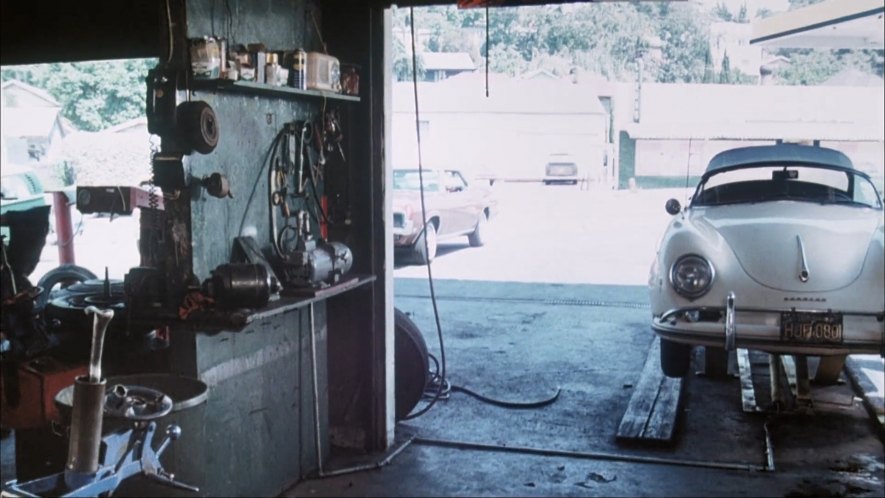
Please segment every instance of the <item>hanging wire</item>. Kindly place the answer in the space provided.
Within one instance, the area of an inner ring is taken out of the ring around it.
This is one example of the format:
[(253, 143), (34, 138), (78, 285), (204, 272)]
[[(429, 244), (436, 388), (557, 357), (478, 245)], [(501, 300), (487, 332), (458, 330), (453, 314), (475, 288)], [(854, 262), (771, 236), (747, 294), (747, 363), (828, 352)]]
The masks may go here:
[(490, 24), (489, 15), (490, 12), (488, 4), (486, 5), (485, 20), (485, 35), (486, 39), (485, 48), (485, 89), (486, 97), (489, 97), (489, 57), (490, 49), (489, 40), (490, 42), (489, 28)]
[[(426, 233), (427, 223), (423, 174), (423, 164), (421, 150), (420, 116), (419, 107), (417, 73), (417, 56), (415, 38), (415, 28), (414, 7), (409, 6), (412, 56), (412, 74), (414, 94), (416, 135), (417, 140), (419, 183), (422, 217), (425, 223), (423, 241), (425, 248), (425, 254), (429, 254), (428, 243)], [(426, 258), (426, 263), (431, 299), (434, 315), (440, 349), (440, 378), (444, 380), (446, 376), (446, 364), (444, 343), (435, 292), (430, 259)], [(439, 382), (435, 395), (428, 404), (418, 411), (405, 417), (404, 420), (412, 419), (422, 415), (432, 408), (442, 395), (444, 382)]]

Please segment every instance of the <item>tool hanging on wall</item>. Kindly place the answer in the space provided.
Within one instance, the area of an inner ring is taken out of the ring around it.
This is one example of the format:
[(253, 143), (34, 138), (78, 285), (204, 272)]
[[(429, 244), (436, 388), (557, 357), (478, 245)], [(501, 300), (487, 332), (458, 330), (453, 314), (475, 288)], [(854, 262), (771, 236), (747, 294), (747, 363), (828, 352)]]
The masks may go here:
[(184, 146), (203, 154), (210, 154), (217, 145), (219, 138), (219, 132), (216, 114), (210, 105), (203, 101), (190, 101), (179, 104), (176, 110), (176, 130)]

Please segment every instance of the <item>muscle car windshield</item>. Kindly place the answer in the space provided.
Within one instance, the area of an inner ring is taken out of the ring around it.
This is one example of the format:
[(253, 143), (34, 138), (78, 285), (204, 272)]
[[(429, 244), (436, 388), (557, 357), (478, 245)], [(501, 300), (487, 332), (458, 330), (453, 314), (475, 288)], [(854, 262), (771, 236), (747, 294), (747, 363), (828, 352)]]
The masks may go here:
[(864, 175), (848, 170), (822, 167), (788, 165), (754, 165), (744, 168), (730, 169), (707, 176), (698, 186), (692, 200), (692, 206), (711, 206), (744, 203), (753, 203), (785, 200), (823, 204), (835, 204), (882, 209), (882, 202), (872, 182)]
[(424, 192), (438, 192), (440, 189), (439, 177), (436, 171), (428, 170), (422, 171), (420, 177), (418, 168), (413, 170), (394, 170), (393, 175), (393, 186), (394, 190), (411, 190), (416, 191), (420, 190), (421, 181), (421, 177), (423, 177)]

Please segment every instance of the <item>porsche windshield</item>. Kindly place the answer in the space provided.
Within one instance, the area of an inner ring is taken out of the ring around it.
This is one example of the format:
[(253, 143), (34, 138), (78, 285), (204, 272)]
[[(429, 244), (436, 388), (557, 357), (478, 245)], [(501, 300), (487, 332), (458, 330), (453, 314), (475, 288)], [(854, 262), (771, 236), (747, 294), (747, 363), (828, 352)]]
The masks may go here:
[(855, 172), (824, 167), (789, 165), (755, 166), (731, 169), (720, 172), (715, 172), (701, 181), (692, 199), (692, 206), (708, 206), (741, 203), (751, 203), (788, 200), (824, 204), (837, 204), (882, 209), (882, 203), (874, 185), (866, 176)]

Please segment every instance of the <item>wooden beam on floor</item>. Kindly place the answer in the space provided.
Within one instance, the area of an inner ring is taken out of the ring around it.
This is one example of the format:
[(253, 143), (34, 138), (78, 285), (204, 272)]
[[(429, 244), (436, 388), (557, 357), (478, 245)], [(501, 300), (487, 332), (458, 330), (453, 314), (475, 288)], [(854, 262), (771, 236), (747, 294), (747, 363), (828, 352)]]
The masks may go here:
[(656, 337), (653, 342), (640, 377), (618, 429), (616, 438), (620, 440), (641, 440), (663, 442), (672, 441), (681, 397), (682, 379), (666, 377), (661, 370), (660, 361), (660, 339)]
[(760, 411), (757, 402), (755, 389), (752, 377), (752, 367), (749, 356), (749, 350), (742, 348), (736, 350), (737, 356), (737, 361), (740, 379), (741, 389), (742, 407), (744, 412), (752, 413)]

